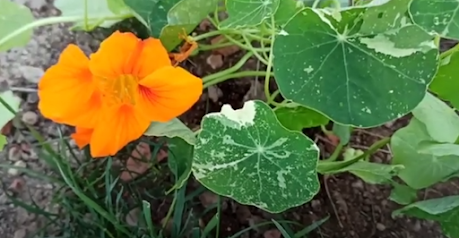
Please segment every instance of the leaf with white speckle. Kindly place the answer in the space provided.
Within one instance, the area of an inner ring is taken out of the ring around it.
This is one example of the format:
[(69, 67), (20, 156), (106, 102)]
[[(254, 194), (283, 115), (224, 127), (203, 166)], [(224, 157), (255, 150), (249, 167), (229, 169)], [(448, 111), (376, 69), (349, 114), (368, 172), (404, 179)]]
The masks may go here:
[(305, 128), (317, 127), (318, 126), (325, 125), (329, 122), (328, 118), (318, 112), (308, 108), (306, 108), (297, 104), (287, 104), (287, 106), (279, 108), (275, 111), (277, 117), (281, 124), (287, 128), (287, 129), (300, 131)]
[(421, 201), (414, 203), (397, 210), (393, 212), (392, 216), (395, 217), (402, 215), (424, 219), (432, 220), (439, 222), (445, 235), (451, 238), (459, 238), (459, 196), (448, 196), (446, 197), (438, 198)]
[(387, 31), (399, 28), (407, 24), (411, 23), (408, 12), (409, 5), (412, 0), (392, 0), (380, 5), (373, 7), (368, 8), (365, 12), (363, 16), (363, 22), (359, 32), (362, 34), (374, 34), (383, 33)]
[(231, 0), (226, 2), (226, 9), (228, 13), (228, 18), (221, 23), (218, 27), (225, 28), (237, 28), (249, 26), (255, 26), (261, 24), (264, 20), (268, 19), (273, 16), (276, 12), (279, 6), (281, 0)]
[(223, 106), (221, 112), (207, 114), (203, 119), (200, 132), (195, 148), (192, 169), (195, 178), (206, 187), (217, 194), (230, 197), (243, 204), (253, 205), (269, 212), (277, 213), (293, 207), (301, 205), (311, 200), (314, 195), (319, 191), (319, 183), (316, 169), (318, 161), (319, 150), (312, 140), (301, 133), (287, 130), (280, 124), (271, 108), (265, 102), (257, 101), (247, 101), (242, 109), (234, 110), (228, 105)]
[(320, 9), (305, 9), (290, 20), (283, 29), (282, 33), (277, 36), (274, 45), (274, 74), (281, 93), (285, 98), (321, 112), (332, 120), (341, 124), (357, 127), (369, 127), (376, 126), (403, 116), (416, 107), (423, 98), (430, 83), (436, 72), (438, 60), (438, 50), (434, 42), (434, 37), (428, 34), (416, 25), (406, 25), (396, 30), (374, 35), (365, 35), (358, 32), (362, 22), (363, 8), (355, 8), (341, 11), (339, 15), (334, 15)]
[(437, 33), (446, 38), (459, 39), (459, 1), (453, 0), (413, 0), (411, 4), (409, 9), (412, 19), (414, 23), (422, 27), (427, 31), (432, 31)]

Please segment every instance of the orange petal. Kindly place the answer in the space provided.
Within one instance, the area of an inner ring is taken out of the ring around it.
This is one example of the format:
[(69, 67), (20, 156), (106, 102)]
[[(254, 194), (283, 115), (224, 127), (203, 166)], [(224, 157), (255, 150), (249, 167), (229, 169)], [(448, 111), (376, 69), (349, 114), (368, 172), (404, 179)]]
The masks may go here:
[(113, 80), (124, 74), (132, 74), (135, 65), (142, 49), (141, 40), (137, 38), (134, 34), (127, 32), (122, 33), (118, 31), (116, 31), (101, 43), (98, 51), (90, 56), (90, 67), (91, 71), (97, 78), (104, 79)]
[(102, 157), (115, 155), (120, 150), (130, 142), (139, 138), (147, 129), (151, 121), (144, 117), (143, 114), (136, 110), (132, 107), (124, 104), (122, 107), (107, 109), (103, 111), (103, 118), (95, 128), (91, 138), (90, 145), (91, 155), (94, 157)]
[(80, 127), (76, 127), (76, 131), (71, 136), (72, 139), (76, 142), (77, 146), (81, 149), (90, 143), (91, 138), (93, 131), (93, 129), (82, 128)]
[(193, 75), (184, 69), (179, 67), (170, 67), (164, 67), (151, 74), (139, 82), (140, 86), (140, 95), (139, 106), (141, 111), (146, 114), (149, 119), (153, 121), (166, 122), (180, 115), (192, 107), (194, 103), (198, 100), (202, 92), (203, 87), (201, 79)]
[(133, 73), (135, 75), (140, 79), (144, 78), (155, 71), (159, 69), (167, 66), (171, 66), (171, 61), (168, 55), (167, 51), (159, 39), (152, 38), (148, 38), (142, 42), (142, 50), (138, 58), (138, 60)]
[(95, 125), (97, 118), (97, 112), (100, 106), (99, 96), (95, 91), (91, 73), (88, 67), (89, 61), (83, 52), (75, 45), (71, 44), (66, 47), (62, 53), (57, 63), (48, 69), (38, 84), (38, 95), (40, 99), (38, 107), (44, 117), (48, 118), (56, 122), (75, 126), (90, 127)]

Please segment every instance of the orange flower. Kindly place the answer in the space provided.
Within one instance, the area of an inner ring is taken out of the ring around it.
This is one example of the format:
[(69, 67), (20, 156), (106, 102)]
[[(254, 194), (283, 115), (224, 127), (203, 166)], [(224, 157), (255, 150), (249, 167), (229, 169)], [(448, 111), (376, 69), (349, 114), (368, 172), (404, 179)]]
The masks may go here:
[(75, 132), (72, 136), (80, 148), (89, 144), (92, 157), (101, 157), (115, 154), (128, 143), (140, 137), (146, 130), (152, 121), (166, 122), (180, 115), (190, 108), (198, 99), (202, 92), (202, 80), (194, 76), (182, 68), (173, 66), (166, 50), (158, 39), (150, 38), (142, 41), (131, 33), (122, 33), (117, 31), (101, 43), (99, 50), (88, 58), (76, 45), (69, 45), (62, 53), (57, 64), (49, 68), (39, 83), (39, 109), (44, 116), (56, 122), (77, 127)]

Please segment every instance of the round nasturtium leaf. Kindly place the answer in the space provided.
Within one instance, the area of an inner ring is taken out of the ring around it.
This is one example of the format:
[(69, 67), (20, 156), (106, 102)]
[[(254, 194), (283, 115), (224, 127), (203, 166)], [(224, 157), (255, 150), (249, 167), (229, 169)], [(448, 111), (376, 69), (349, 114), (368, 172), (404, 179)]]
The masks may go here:
[(293, 17), (276, 38), (273, 46), (275, 77), (281, 93), (285, 98), (321, 112), (332, 120), (341, 124), (359, 127), (369, 127), (376, 126), (400, 117), (412, 110), (424, 97), (428, 86), (437, 70), (438, 50), (434, 42), (434, 37), (415, 25), (406, 24), (397, 29), (376, 35), (359, 33), (363, 8), (351, 9), (342, 12), (338, 15), (331, 15), (323, 10), (307, 8)]
[(261, 24), (264, 20), (268, 19), (275, 14), (279, 6), (281, 0), (225, 0), (226, 8), (228, 14), (228, 18), (221, 23), (218, 27), (225, 28), (238, 28), (246, 26), (255, 26)]
[(232, 198), (240, 203), (255, 206), (272, 213), (277, 213), (310, 201), (319, 190), (319, 183), (316, 168), (318, 162), (319, 150), (312, 140), (301, 133), (288, 130), (280, 124), (271, 108), (264, 101), (247, 101), (242, 109), (234, 110), (228, 105), (223, 106), (221, 112), (208, 114), (204, 117), (194, 152), (192, 171), (196, 179), (207, 188), (218, 194)]
[(412, 17), (412, 20), (418, 25), (422, 27), (427, 31), (432, 31), (437, 33), (446, 38), (459, 39), (459, 1), (453, 0), (413, 0), (410, 6), (409, 11)]

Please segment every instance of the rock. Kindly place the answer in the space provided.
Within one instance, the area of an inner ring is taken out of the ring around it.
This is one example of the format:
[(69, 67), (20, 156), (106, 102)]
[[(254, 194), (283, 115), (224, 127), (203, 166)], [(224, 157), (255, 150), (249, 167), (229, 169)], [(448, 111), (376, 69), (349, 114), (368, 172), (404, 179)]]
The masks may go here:
[(35, 112), (31, 111), (26, 111), (22, 116), (22, 121), (27, 124), (30, 125), (35, 125), (38, 121), (38, 116)]
[(281, 234), (279, 230), (275, 229), (270, 229), (272, 230), (269, 230), (265, 232), (264, 231), (263, 237), (266, 238), (281, 238)]
[(27, 100), (26, 98), (27, 103), (32, 104), (34, 104), (38, 102), (39, 98), (37, 93), (35, 92), (31, 92), (33, 93), (29, 93), (27, 96)]
[(15, 230), (14, 237), (15, 238), (25, 238), (27, 234), (27, 233), (25, 229), (20, 229), (16, 231)]
[(125, 220), (128, 225), (133, 226), (138, 226), (140, 215), (141, 217), (142, 212), (140, 208), (137, 207), (128, 212), (128, 214), (126, 216)]
[(247, 93), (246, 94), (243, 99), (244, 102), (251, 100), (259, 100), (266, 101), (266, 96), (264, 90), (264, 83), (257, 80), (252, 80), (251, 82), (251, 86)]
[(376, 226), (376, 227), (379, 231), (383, 231), (386, 230), (386, 226), (385, 225), (381, 223), (377, 223)]
[[(16, 176), (20, 174), (20, 171), (16, 168), (12, 168), (8, 169), (8, 174), (12, 176)], [(26, 164), (24, 161), (18, 160), (20, 161), (16, 161), (14, 164), (15, 167), (26, 168), (27, 165)]]
[(212, 54), (207, 57), (206, 62), (212, 69), (217, 69), (221, 67), (222, 67), (223, 63), (223, 59), (222, 55), (218, 54)]
[(213, 85), (207, 88), (208, 92), (207, 91), (209, 99), (211, 99), (214, 103), (218, 102), (219, 98), (224, 95), (223, 94), (222, 90), (217, 86), (215, 85)]
[(209, 191), (205, 191), (207, 192), (203, 192), (199, 197), (199, 201), (200, 200), (202, 205), (206, 208), (207, 208), (218, 202), (218, 195), (215, 194)]
[(8, 188), (11, 191), (15, 193), (17, 193), (21, 191), (24, 186), (25, 182), (23, 178), (15, 178), (12, 182)]
[(356, 189), (360, 189), (360, 190), (364, 189), (364, 184), (362, 180), (359, 179), (357, 180), (351, 184), (352, 187)]
[(22, 157), (22, 152), (19, 146), (13, 146), (9, 149), (8, 154), (8, 159), (11, 161), (17, 161), (21, 159)]
[(44, 74), (44, 70), (40, 68), (31, 66), (26, 66), (22, 65), (24, 66), (19, 66), (19, 70), (20, 70), (24, 78), (30, 83), (32, 83), (37, 84), (40, 80)]

